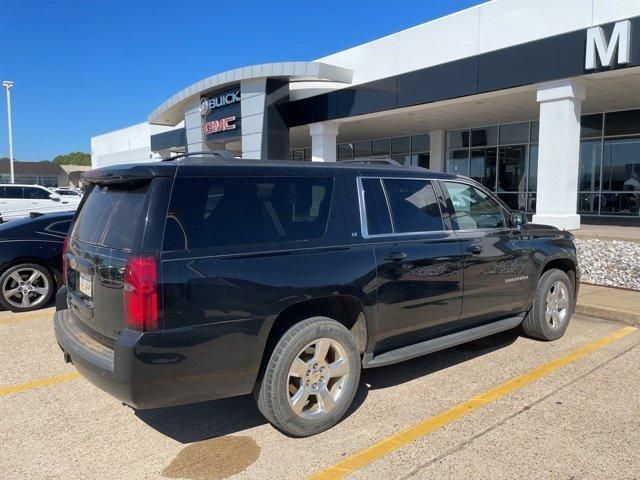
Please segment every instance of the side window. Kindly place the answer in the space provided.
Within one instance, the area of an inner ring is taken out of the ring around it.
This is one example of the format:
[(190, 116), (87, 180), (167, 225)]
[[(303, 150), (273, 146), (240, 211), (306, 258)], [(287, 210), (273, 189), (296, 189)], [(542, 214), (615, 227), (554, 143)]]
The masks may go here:
[(208, 178), (180, 177), (175, 182), (166, 223), (163, 250), (177, 250), (311, 240), (323, 237), (327, 226), (332, 195), (333, 178), (289, 177), (214, 177)]
[(66, 221), (61, 221), (55, 222), (47, 226), (47, 227), (44, 229), (49, 231), (66, 235), (69, 231), (71, 220), (64, 220)]
[(433, 186), (429, 181), (423, 180), (383, 179), (391, 211), (394, 233), (407, 233), (439, 231), (444, 229), (443, 222), (439, 206)]
[(7, 194), (6, 189), (7, 191), (6, 187), (4, 187), (0, 186), (0, 199), (2, 199), (7, 198)]
[(48, 199), (50, 194), (46, 190), (38, 188), (30, 187), (24, 187), (24, 199)]
[(23, 199), (23, 188), (21, 187), (6, 186), (5, 188), (4, 186), (5, 194), (4, 198), (13, 199)]
[(393, 232), (390, 215), (381, 181), (380, 179), (362, 179), (366, 217), (367, 234), (371, 235), (388, 234)]
[(457, 230), (462, 230), (490, 228), (505, 228), (505, 223), (504, 216), (501, 206), (487, 194), (473, 186), (461, 183), (453, 182), (444, 182), (450, 197), (454, 213), (452, 217), (453, 228)]

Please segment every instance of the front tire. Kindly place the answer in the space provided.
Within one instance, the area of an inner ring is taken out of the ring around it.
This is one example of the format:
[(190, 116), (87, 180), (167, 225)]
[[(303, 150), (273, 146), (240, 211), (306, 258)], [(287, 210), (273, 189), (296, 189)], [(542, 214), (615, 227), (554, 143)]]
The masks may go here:
[(539, 339), (548, 341), (560, 338), (564, 335), (575, 308), (574, 288), (566, 273), (557, 269), (550, 269), (542, 275), (539, 281), (533, 304), (522, 325), (523, 330), (526, 335)]
[(358, 387), (361, 367), (359, 353), (351, 333), (340, 323), (327, 317), (313, 317), (294, 325), (280, 338), (271, 355), (256, 395), (258, 408), (269, 422), (284, 433), (297, 437), (304, 437), (317, 434), (332, 427), (344, 416), (352, 402)]
[(41, 308), (46, 305), (54, 293), (55, 287), (54, 281), (48, 270), (42, 265), (28, 263), (16, 265), (6, 270), (0, 277), (0, 304), (13, 312), (23, 312), (35, 310)]

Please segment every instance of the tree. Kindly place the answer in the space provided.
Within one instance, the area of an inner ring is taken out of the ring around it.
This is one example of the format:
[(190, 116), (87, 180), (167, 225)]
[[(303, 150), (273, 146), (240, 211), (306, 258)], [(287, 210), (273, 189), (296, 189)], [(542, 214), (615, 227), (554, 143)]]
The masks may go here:
[(56, 156), (52, 162), (59, 165), (72, 165), (91, 166), (91, 155), (87, 153), (83, 152), (72, 152), (70, 153)]

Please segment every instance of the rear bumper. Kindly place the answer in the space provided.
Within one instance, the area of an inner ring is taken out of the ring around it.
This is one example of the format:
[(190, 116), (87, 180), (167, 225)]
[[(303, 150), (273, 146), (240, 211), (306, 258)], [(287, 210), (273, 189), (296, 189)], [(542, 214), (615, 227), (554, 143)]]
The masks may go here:
[[(90, 336), (68, 308), (61, 301), (55, 314), (54, 325), (56, 338), (67, 360), (72, 362), (80, 374), (96, 386), (128, 405), (137, 409), (158, 408), (247, 394), (252, 391), (261, 362), (252, 359), (256, 349), (240, 347), (228, 337), (229, 331), (220, 331), (225, 325), (146, 333), (125, 329), (119, 335), (112, 350)], [(233, 352), (238, 353), (234, 359)]]

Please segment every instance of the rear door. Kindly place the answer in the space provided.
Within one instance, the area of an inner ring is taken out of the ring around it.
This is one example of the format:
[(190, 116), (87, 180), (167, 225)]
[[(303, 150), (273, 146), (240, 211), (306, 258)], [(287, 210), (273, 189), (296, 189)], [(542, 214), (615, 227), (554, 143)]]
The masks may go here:
[(379, 324), (376, 350), (380, 353), (444, 334), (453, 329), (460, 316), (462, 301), (463, 260), (458, 238), (445, 226), (441, 211), (442, 205), (438, 190), (428, 179), (380, 178), (360, 178), (361, 206), (363, 237), (374, 245), (377, 269), (378, 307)]
[[(119, 184), (95, 184), (90, 187), (72, 228), (68, 252), (68, 301), (72, 314), (83, 323), (89, 333), (104, 344), (112, 345), (119, 333), (124, 327), (124, 305), (123, 292), (124, 268), (130, 256), (139, 253), (143, 246), (143, 235), (149, 223), (155, 216), (155, 212), (149, 213), (149, 206), (160, 184), (169, 179), (157, 178), (152, 181), (148, 180)], [(166, 212), (166, 208), (157, 214), (163, 218)]]
[(461, 321), (465, 322), (468, 328), (492, 320), (496, 320), (518, 314), (527, 309), (531, 282), (530, 273), (533, 269), (528, 238), (520, 229), (509, 227), (506, 215), (506, 210), (486, 191), (478, 185), (456, 180), (442, 182), (443, 192), (447, 197), (447, 203), (453, 228), (461, 241), (461, 246), (465, 257), (464, 266), (464, 294)]

